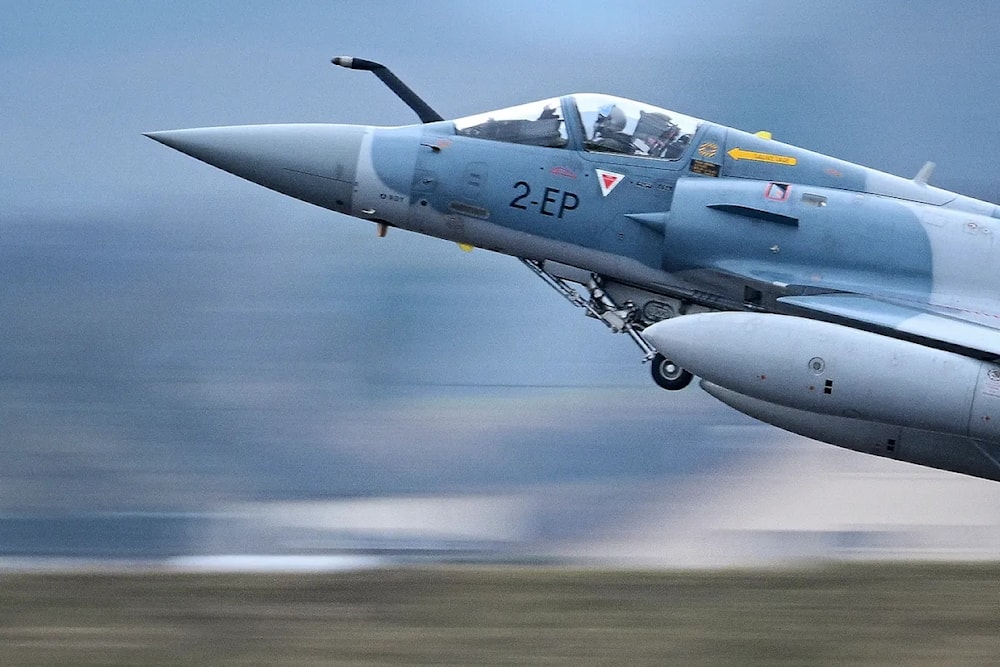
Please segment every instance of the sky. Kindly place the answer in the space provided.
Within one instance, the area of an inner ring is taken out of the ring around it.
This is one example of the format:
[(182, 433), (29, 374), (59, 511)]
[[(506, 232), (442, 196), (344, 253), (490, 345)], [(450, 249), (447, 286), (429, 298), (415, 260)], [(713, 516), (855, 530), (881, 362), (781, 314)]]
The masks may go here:
[(384, 62), (446, 117), (457, 117), (571, 92), (604, 91), (750, 131), (770, 130), (777, 139), (901, 175), (913, 176), (927, 159), (937, 162), (934, 184), (986, 199), (1000, 198), (994, 167), (1000, 144), (996, 115), (1000, 66), (991, 47), (1000, 12), (992, 3), (746, 2), (421, 2), (105, 2), (0, 2), (0, 424), (0, 513), (70, 511), (200, 511), (235, 501), (416, 493), (460, 493), (574, 482), (619, 486), (737, 468), (774, 446), (821, 447), (754, 423), (694, 389), (670, 396), (654, 388), (633, 344), (582, 316), (511, 259), (397, 231), (380, 240), (369, 226), (259, 188), (149, 141), (142, 132), (185, 127), (297, 121), (399, 125), (417, 121), (373, 76), (330, 66), (332, 55), (354, 55)]

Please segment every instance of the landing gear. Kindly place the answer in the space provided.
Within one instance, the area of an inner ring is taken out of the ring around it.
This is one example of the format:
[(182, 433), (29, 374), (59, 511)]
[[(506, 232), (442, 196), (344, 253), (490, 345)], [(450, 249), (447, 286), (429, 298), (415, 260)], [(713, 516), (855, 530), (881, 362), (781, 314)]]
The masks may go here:
[[(642, 324), (639, 310), (631, 301), (627, 301), (620, 306), (609, 296), (601, 286), (601, 278), (595, 274), (576, 271), (586, 275), (567, 278), (549, 272), (543, 262), (521, 259), (523, 263), (572, 304), (585, 310), (587, 315), (601, 321), (615, 333), (626, 333), (644, 354), (644, 361), (652, 360), (657, 353), (655, 349), (641, 336)], [(571, 280), (585, 287), (587, 294), (586, 299), (566, 281)]]
[(678, 365), (660, 353), (656, 353), (653, 358), (651, 364), (651, 374), (654, 381), (657, 385), (666, 390), (675, 391), (685, 388), (691, 381), (693, 377), (691, 373)]
[[(649, 322), (672, 316), (676, 311), (666, 304), (655, 302), (663, 314), (661, 317), (646, 318), (630, 299), (621, 300), (620, 304), (604, 290), (600, 276), (577, 269), (573, 276), (550, 272), (544, 262), (522, 259), (523, 263), (571, 303), (585, 310), (587, 315), (601, 321), (614, 332), (627, 334), (644, 354), (644, 361), (652, 361), (651, 375), (656, 384), (662, 388), (673, 391), (685, 388), (692, 380), (692, 374), (655, 350), (640, 333)], [(568, 282), (579, 284), (587, 290), (585, 297)], [(557, 265), (564, 270), (573, 268)]]

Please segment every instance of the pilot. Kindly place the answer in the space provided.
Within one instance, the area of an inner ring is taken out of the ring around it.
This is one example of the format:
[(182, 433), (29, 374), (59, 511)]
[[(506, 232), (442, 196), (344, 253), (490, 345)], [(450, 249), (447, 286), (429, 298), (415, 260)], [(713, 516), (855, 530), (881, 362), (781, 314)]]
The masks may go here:
[(684, 153), (691, 140), (692, 136), (691, 134), (685, 134), (678, 137), (665, 147), (662, 157), (669, 159), (677, 159)]
[(626, 114), (616, 105), (611, 104), (603, 106), (599, 109), (597, 118), (593, 127), (593, 139), (595, 144), (602, 149), (610, 151), (631, 154), (636, 150), (631, 141), (632, 137), (623, 131), (627, 121)]
[(553, 107), (546, 105), (537, 120), (545, 120), (558, 119), (559, 115)]

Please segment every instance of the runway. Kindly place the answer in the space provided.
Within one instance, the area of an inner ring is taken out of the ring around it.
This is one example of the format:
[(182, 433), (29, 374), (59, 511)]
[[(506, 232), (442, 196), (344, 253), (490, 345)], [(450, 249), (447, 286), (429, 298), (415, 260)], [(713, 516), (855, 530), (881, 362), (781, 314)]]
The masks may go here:
[(1000, 565), (902, 565), (859, 563), (803, 569), (660, 572), (508, 568), (380, 569), (319, 574), (203, 574), (175, 573), (7, 574), (0, 589), (0, 650), (6, 664), (31, 665), (192, 665), (383, 665), (432, 664), (659, 665), (992, 664), (1000, 654), (1000, 595)]

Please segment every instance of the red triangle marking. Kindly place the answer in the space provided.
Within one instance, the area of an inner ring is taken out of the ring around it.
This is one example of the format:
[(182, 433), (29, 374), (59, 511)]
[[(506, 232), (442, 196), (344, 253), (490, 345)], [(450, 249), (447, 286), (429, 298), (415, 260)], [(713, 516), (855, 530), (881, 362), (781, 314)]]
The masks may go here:
[(599, 183), (603, 197), (606, 196), (624, 179), (624, 175), (612, 172), (607, 172), (603, 170), (597, 169), (596, 172), (599, 178)]

